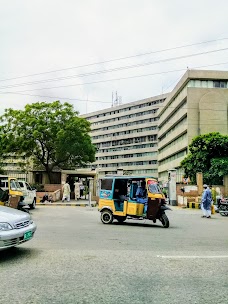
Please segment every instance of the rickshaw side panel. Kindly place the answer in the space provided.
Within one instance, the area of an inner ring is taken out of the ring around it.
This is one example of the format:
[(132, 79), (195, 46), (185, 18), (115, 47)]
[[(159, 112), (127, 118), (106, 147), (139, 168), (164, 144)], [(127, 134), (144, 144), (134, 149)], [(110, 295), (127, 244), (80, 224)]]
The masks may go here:
[(101, 199), (99, 201), (99, 209), (101, 212), (103, 208), (103, 210), (106, 208), (110, 209), (112, 211), (113, 215), (122, 216), (126, 216), (127, 206), (127, 201), (124, 202), (123, 207), (123, 211), (119, 211), (117, 210), (116, 212), (114, 201), (115, 200)]
[(110, 199), (99, 199), (99, 210), (100, 210), (106, 206), (111, 208), (111, 209), (113, 212), (115, 208), (114, 207), (114, 201)]
[(130, 215), (142, 216), (143, 215), (144, 205), (145, 204), (141, 204), (136, 202), (128, 202), (127, 207), (127, 214)]

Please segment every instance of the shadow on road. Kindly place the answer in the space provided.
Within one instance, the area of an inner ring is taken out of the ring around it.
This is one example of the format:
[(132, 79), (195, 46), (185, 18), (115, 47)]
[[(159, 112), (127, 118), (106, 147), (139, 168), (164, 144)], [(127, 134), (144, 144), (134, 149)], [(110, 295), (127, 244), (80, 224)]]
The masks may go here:
[(121, 226), (119, 225), (124, 226), (132, 226), (141, 227), (152, 228), (150, 227), (159, 228), (163, 228), (163, 226), (158, 224), (153, 224), (142, 222), (144, 223), (134, 222), (136, 223), (132, 222), (127, 222), (121, 223), (117, 222), (113, 222), (112, 225)]
[(12, 248), (11, 248), (3, 250), (0, 251), (0, 263), (12, 261), (13, 262), (21, 261), (25, 259), (30, 258), (30, 259), (38, 256), (40, 251), (40, 250), (30, 248), (14, 247)]

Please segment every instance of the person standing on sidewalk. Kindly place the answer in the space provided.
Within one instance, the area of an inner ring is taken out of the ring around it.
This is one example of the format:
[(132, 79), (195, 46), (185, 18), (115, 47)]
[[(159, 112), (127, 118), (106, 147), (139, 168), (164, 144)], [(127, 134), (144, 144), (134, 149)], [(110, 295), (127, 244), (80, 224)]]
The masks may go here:
[(68, 203), (70, 200), (70, 192), (71, 192), (69, 183), (68, 182), (67, 180), (65, 184), (64, 183), (62, 190), (63, 192), (62, 203), (66, 198)]
[(203, 216), (201, 217), (206, 218), (211, 218), (211, 207), (212, 197), (211, 192), (207, 185), (205, 184), (203, 185), (204, 191), (202, 195), (201, 204), (201, 208), (203, 212)]
[(79, 182), (75, 182), (74, 185), (75, 189), (74, 187), (75, 197), (76, 202), (79, 198), (80, 196), (80, 186)]

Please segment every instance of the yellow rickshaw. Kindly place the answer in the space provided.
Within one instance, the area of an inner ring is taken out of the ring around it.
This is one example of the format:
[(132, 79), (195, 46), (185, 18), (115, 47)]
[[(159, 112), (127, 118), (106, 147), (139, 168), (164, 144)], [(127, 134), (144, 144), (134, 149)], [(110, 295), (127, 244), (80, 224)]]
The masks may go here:
[(111, 224), (115, 218), (119, 222), (123, 222), (127, 219), (147, 219), (152, 220), (155, 224), (158, 219), (166, 229), (169, 227), (169, 220), (165, 212), (167, 210), (172, 210), (166, 206), (165, 198), (159, 187), (157, 179), (152, 177), (132, 176), (123, 176), (117, 175), (115, 176), (107, 176), (101, 179), (101, 186), (99, 200), (99, 210), (101, 214), (101, 221), (105, 224)]
[(24, 197), (19, 184), (16, 178), (4, 176), (0, 176), (0, 205), (3, 205), (17, 209), (22, 209), (24, 205), (23, 201)]

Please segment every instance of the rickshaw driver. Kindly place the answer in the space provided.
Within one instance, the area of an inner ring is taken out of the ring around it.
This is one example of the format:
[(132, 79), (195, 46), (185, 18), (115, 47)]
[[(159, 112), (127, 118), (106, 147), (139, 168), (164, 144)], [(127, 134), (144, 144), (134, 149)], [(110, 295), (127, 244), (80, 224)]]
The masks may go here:
[(144, 204), (144, 213), (148, 212), (147, 211), (147, 204), (148, 200), (147, 196), (147, 192), (145, 188), (146, 183), (144, 180), (139, 182), (142, 184), (138, 186), (136, 193), (136, 199), (138, 203)]

